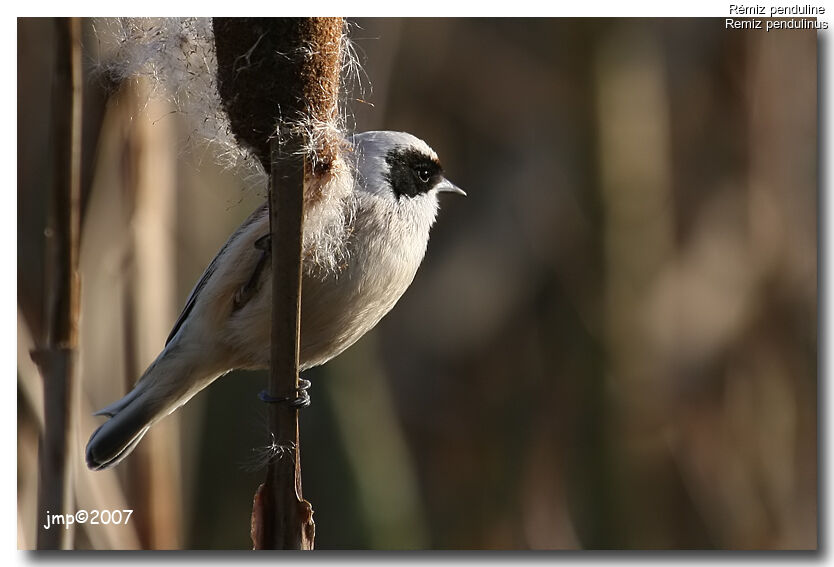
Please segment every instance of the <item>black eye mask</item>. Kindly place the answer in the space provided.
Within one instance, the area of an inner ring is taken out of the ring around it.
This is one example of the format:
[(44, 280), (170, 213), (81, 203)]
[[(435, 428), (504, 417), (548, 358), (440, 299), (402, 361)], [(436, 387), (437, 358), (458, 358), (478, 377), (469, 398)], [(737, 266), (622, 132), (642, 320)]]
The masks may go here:
[(388, 152), (385, 158), (389, 168), (386, 178), (398, 199), (403, 196), (411, 198), (430, 191), (442, 178), (443, 170), (438, 161), (413, 148), (397, 147)]

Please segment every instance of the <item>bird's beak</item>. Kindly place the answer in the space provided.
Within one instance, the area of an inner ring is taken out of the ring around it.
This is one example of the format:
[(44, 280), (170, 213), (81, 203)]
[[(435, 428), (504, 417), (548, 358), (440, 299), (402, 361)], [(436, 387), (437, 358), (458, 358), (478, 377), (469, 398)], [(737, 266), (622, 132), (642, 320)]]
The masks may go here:
[(444, 177), (434, 188), (439, 192), (446, 192), (455, 193), (464, 196), (468, 195), (463, 190)]

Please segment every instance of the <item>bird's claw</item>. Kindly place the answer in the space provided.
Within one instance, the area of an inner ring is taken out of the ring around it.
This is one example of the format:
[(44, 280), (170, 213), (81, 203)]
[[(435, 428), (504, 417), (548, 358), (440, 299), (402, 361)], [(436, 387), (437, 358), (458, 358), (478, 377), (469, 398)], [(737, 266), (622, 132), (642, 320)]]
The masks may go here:
[(268, 403), (286, 403), (291, 407), (301, 409), (309, 406), (311, 402), (310, 394), (307, 391), (312, 383), (308, 380), (299, 377), (299, 384), (294, 397), (274, 397), (268, 394), (267, 390), (262, 390), (258, 396), (261, 401)]

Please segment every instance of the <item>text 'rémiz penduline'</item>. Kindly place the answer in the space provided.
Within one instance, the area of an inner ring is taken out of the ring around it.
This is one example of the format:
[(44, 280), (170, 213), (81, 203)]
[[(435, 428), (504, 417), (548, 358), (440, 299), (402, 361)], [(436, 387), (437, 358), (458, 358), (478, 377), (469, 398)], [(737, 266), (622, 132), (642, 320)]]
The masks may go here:
[[(798, 4), (769, 6), (754, 4), (729, 4), (729, 12), (730, 16), (747, 16), (743, 19), (725, 18), (725, 29), (762, 29), (769, 31), (778, 29), (797, 30), (806, 30), (810, 29), (823, 30), (828, 29), (828, 22), (816, 19), (827, 12), (824, 6), (808, 4)], [(763, 20), (751, 18), (753, 16), (776, 18), (787, 16), (793, 19), (777, 19)]]

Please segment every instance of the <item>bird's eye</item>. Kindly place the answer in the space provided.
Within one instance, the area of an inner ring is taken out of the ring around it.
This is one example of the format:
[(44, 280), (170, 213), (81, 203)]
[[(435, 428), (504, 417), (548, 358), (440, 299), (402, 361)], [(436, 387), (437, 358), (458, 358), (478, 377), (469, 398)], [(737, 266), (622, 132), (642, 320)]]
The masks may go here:
[(427, 167), (423, 166), (419, 166), (414, 169), (418, 177), (423, 183), (427, 183), (431, 176), (431, 172)]

